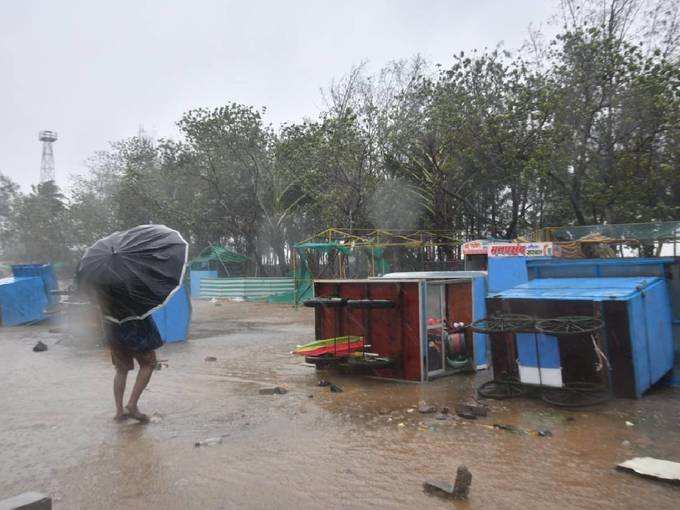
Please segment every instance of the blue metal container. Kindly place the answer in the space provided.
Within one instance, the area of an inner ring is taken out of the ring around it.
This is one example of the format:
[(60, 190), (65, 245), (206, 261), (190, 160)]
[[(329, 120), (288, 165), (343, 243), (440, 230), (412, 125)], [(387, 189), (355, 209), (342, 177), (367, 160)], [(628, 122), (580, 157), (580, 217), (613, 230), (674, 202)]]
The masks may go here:
[(42, 280), (49, 305), (50, 306), (55, 306), (58, 302), (58, 297), (50, 292), (58, 289), (58, 282), (51, 264), (19, 264), (17, 265), (12, 265), (12, 272), (15, 277), (38, 277)]
[(191, 318), (191, 303), (187, 291), (183, 285), (177, 291), (163, 307), (153, 312), (152, 316), (155, 323), (164, 342), (168, 343), (179, 342), (183, 342), (187, 340)]
[(608, 277), (653, 276), (665, 278), (671, 303), (673, 336), (675, 341), (675, 376), (672, 383), (680, 387), (680, 257), (634, 258), (629, 258), (597, 259), (568, 259), (552, 258), (530, 259), (526, 260), (528, 279), (546, 278), (576, 278), (591, 277), (595, 278)]
[(44, 312), (47, 303), (47, 299), (44, 288), (43, 281), (37, 277), (12, 277), (0, 279), (0, 326), (15, 326), (45, 319)]
[[(605, 319), (605, 330), (607, 354), (612, 363), (611, 385), (625, 385), (632, 376), (634, 392), (618, 391), (619, 395), (639, 396), (672, 370), (674, 359), (674, 346), (671, 323), (672, 319), (670, 300), (665, 279), (656, 277), (614, 277), (610, 278), (558, 278), (536, 279), (488, 296), (499, 306), (512, 307), (511, 312), (540, 316), (540, 310), (555, 309), (568, 310), (569, 306), (585, 306), (583, 302), (589, 302), (594, 310), (601, 310)], [(522, 346), (518, 344), (518, 351), (522, 357)], [(618, 388), (612, 387), (616, 394)]]

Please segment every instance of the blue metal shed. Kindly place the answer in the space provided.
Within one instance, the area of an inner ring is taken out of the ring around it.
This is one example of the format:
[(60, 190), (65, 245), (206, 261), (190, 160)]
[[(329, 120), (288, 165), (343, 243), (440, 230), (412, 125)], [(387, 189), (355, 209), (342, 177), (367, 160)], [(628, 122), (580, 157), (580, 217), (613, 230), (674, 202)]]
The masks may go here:
[[(535, 279), (489, 296), (490, 300), (494, 300), (496, 310), (503, 306), (507, 310), (514, 302), (513, 312), (540, 316), (541, 312), (550, 309), (568, 310), (570, 305), (586, 309), (591, 305), (593, 310), (600, 310), (604, 319), (607, 351), (612, 367), (611, 380), (612, 388), (617, 394), (617, 386), (624, 386), (632, 376), (634, 383), (634, 395), (638, 397), (673, 368), (674, 347), (671, 322), (672, 318), (670, 300), (665, 279), (656, 277), (614, 277), (610, 278), (557, 278)], [(554, 356), (546, 356), (546, 365), (540, 360), (540, 366), (549, 366)], [(627, 391), (618, 391), (619, 395), (632, 393)], [(546, 335), (546, 342), (551, 343), (550, 337)]]
[(187, 341), (191, 317), (191, 303), (187, 291), (183, 285), (177, 291), (163, 307), (153, 312), (152, 316), (162, 338), (165, 343), (182, 342)]
[(11, 266), (13, 275), (16, 277), (38, 277), (42, 280), (49, 305), (53, 306), (57, 304), (59, 300), (56, 295), (51, 294), (51, 291), (58, 290), (58, 282), (51, 264), (17, 264)]
[(44, 310), (48, 303), (42, 279), (38, 277), (8, 277), (0, 280), (0, 326), (14, 326), (45, 319)]

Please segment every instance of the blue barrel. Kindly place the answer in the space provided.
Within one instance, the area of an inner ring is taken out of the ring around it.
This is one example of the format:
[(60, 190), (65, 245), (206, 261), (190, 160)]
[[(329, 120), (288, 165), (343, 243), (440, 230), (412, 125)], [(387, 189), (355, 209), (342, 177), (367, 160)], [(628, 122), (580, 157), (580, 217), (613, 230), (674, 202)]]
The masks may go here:
[(14, 277), (38, 277), (42, 279), (49, 306), (55, 306), (58, 302), (58, 296), (52, 294), (51, 291), (58, 290), (58, 282), (51, 264), (20, 264), (16, 265), (11, 265)]

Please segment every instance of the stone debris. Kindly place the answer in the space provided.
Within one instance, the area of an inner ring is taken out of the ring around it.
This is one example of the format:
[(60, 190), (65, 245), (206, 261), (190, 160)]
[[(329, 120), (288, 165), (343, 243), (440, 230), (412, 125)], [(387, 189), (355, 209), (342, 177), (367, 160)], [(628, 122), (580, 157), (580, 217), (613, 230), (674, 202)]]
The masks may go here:
[(427, 480), (423, 483), (424, 489), (428, 492), (458, 500), (467, 499), (472, 479), (471, 473), (466, 466), (462, 465), (458, 467), (455, 482), (452, 484), (446, 481), (438, 480)]
[(40, 493), (34, 492), (27, 492), (7, 499), (0, 500), (0, 510), (52, 510), (52, 500), (50, 497)]
[(486, 417), (488, 414), (488, 407), (485, 405), (477, 403), (458, 403), (455, 409), (457, 415), (464, 418), (473, 417), (472, 419), (479, 417)]
[(43, 352), (48, 350), (48, 346), (41, 341), (38, 341), (33, 348), (33, 351), (36, 352)]
[(426, 402), (422, 401), (418, 404), (418, 409), (419, 413), (424, 414), (428, 414), (435, 413), (437, 410), (437, 406), (428, 404)]
[(649, 457), (638, 457), (626, 461), (617, 465), (618, 469), (633, 471), (639, 475), (664, 481), (677, 483), (680, 482), (680, 463), (666, 460)]
[(218, 437), (214, 437), (206, 439), (202, 441), (199, 441), (194, 444), (195, 447), (200, 447), (211, 446), (215, 445), (220, 444), (223, 442), (223, 438), (224, 437), (220, 436)]
[(275, 386), (277, 387), (269, 388), (263, 388), (259, 390), (259, 394), (262, 395), (272, 395), (276, 394), (281, 395), (285, 394), (289, 391), (287, 389), (279, 386)]
[(217, 358), (213, 356), (207, 356), (204, 361), (207, 362), (213, 362), (217, 361)]
[(454, 499), (467, 499), (469, 492), (470, 487), (472, 480), (472, 474), (466, 466), (462, 465), (458, 467), (454, 487), (453, 495)]

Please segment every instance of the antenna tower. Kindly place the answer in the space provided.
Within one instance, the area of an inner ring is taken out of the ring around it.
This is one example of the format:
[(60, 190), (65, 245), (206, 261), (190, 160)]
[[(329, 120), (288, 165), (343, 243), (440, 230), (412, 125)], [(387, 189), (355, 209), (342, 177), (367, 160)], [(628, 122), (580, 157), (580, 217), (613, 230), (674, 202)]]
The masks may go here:
[(53, 149), (52, 145), (57, 139), (57, 133), (53, 131), (45, 130), (39, 132), (39, 140), (43, 143), (40, 173), (40, 182), (43, 183), (55, 180), (55, 169)]

